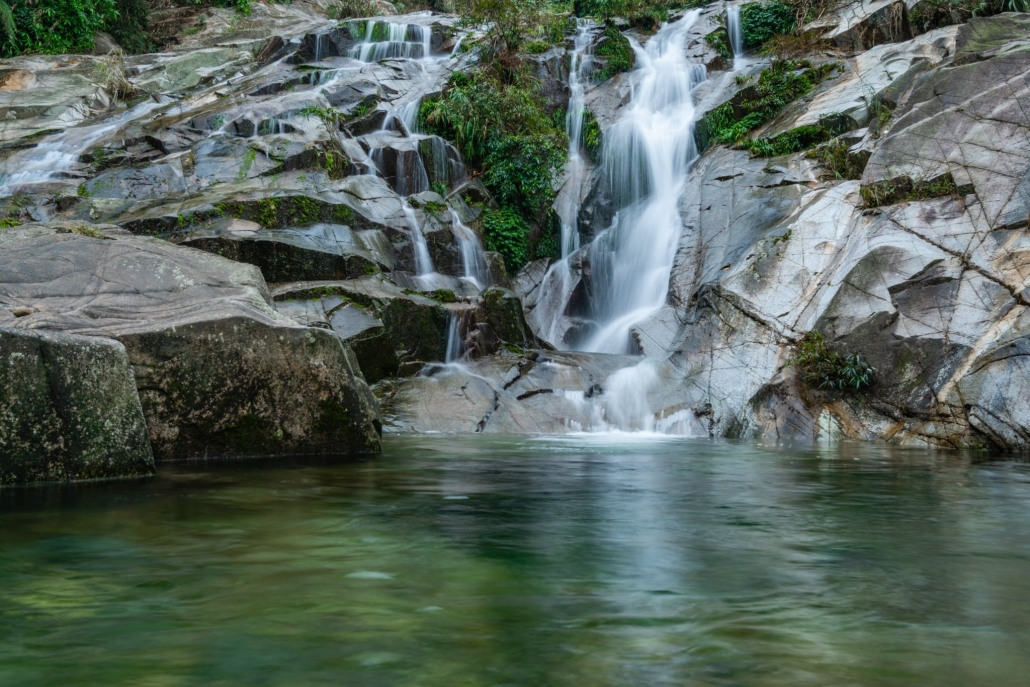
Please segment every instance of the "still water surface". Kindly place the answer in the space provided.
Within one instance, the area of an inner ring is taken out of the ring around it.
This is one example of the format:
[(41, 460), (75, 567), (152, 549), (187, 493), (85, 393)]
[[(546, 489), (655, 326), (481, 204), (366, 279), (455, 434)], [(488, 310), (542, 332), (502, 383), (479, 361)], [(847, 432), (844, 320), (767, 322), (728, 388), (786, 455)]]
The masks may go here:
[(1030, 465), (1016, 461), (985, 462), (977, 456), (857, 446), (793, 449), (693, 440), (630, 439), (609, 436), (559, 439), (388, 438), (382, 458), (350, 464), (296, 463), (165, 464), (154, 481), (0, 490), (0, 685), (266, 685), (443, 686), (772, 685), (1030, 685)]

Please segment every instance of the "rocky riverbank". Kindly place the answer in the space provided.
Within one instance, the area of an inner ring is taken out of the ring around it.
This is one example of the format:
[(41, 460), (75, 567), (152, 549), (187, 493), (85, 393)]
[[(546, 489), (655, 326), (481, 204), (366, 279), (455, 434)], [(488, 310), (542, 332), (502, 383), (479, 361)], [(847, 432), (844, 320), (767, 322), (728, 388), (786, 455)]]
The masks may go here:
[[(1030, 226), (1030, 16), (1010, 13), (940, 28), (908, 21), (918, 4), (873, 2), (850, 5), (813, 26), (828, 42), (789, 71), (812, 86), (751, 131), (748, 145), (720, 144), (718, 126), (753, 109), (773, 64), (757, 55), (725, 57), (723, 3), (677, 15), (692, 73), (696, 155), (674, 201), (679, 217), (665, 303), (631, 325), (623, 354), (569, 353), (600, 328), (604, 269), (594, 241), (628, 213), (604, 155), (584, 148), (558, 199), (578, 240), (559, 277), (547, 258), (508, 275), (498, 254), (483, 250), (483, 216), (495, 203), (451, 141), (417, 132), (418, 105), (439, 93), (451, 74), (474, 64), (474, 40), (454, 17), (425, 13), (368, 20), (330, 21), (317, 4), (258, 5), (245, 23), (221, 9), (170, 53), (134, 56), (35, 56), (5, 60), (0, 70), (0, 348), (5, 362), (0, 388), (0, 482), (145, 475), (161, 460), (222, 456), (375, 453), (383, 431), (543, 433), (613, 429), (790, 440), (872, 439), (928, 446), (1023, 449), (1030, 440), (1026, 358), (1030, 331), (1024, 246)], [(607, 35), (579, 33), (569, 24), (566, 41), (530, 58), (549, 110), (564, 111), (580, 98), (600, 150), (632, 111), (634, 71), (601, 80), (602, 56), (576, 71)], [(799, 363), (799, 351), (814, 344), (827, 361), (859, 360), (868, 378), (850, 388)], [(639, 46), (655, 39), (623, 26)]]

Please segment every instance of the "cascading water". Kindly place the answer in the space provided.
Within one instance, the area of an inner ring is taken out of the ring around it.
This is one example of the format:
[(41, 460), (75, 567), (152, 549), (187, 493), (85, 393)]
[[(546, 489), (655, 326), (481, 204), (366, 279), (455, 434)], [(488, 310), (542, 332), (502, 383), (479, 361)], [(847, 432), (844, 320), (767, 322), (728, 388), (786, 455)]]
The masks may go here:
[(607, 133), (604, 149), (604, 163), (618, 211), (612, 226), (589, 246), (594, 296), (592, 304), (597, 331), (586, 340), (583, 350), (613, 353), (635, 353), (631, 328), (654, 314), (665, 304), (675, 252), (682, 225), (678, 207), (690, 165), (697, 156), (694, 134), (695, 110), (691, 90), (706, 77), (705, 67), (687, 61), (685, 46), (688, 32), (696, 22), (701, 11), (693, 10), (677, 23), (664, 26), (643, 48), (635, 44), (639, 67), (631, 105)]
[(741, 16), (741, 7), (738, 5), (728, 5), (726, 9), (726, 16), (727, 30), (733, 55), (735, 69), (739, 69), (741, 59), (744, 53), (742, 32), (740, 14)]
[(489, 270), (485, 258), (482, 244), (474, 231), (463, 223), (457, 213), (452, 210), (452, 227), (460, 248), (462, 256), (464, 272), (463, 278), (470, 282), (477, 288), (481, 290), (490, 284)]
[(403, 207), (412, 241), (417, 277), (427, 277), (437, 274), (428, 249), (428, 245), (422, 232), (413, 208), (405, 202)]
[(7, 158), (0, 174), (0, 196), (10, 195), (18, 186), (60, 179), (64, 173), (78, 163), (81, 155), (127, 122), (144, 116), (163, 104), (152, 100), (148, 100), (121, 114), (94, 125), (67, 129), (42, 139), (36, 146), (14, 154)]
[(572, 57), (572, 67), (569, 78), (570, 100), (566, 118), (566, 127), (569, 139), (569, 160), (567, 166), (567, 181), (556, 205), (556, 211), (561, 221), (561, 259), (551, 265), (541, 285), (542, 293), (536, 321), (544, 325), (541, 329), (544, 338), (556, 346), (561, 344), (562, 333), (560, 329), (565, 305), (570, 297), (573, 284), (569, 261), (570, 256), (580, 249), (579, 233), (577, 229), (580, 206), (580, 193), (588, 166), (583, 154), (582, 136), (585, 111), (585, 86), (592, 63), (590, 48), (599, 28), (597, 24), (587, 19), (579, 19)]
[(366, 34), (363, 41), (352, 48), (349, 52), (349, 56), (364, 62), (376, 62), (386, 59), (396, 58), (411, 59), (422, 59), (430, 56), (432, 32), (430, 28), (416, 24), (369, 21), (367, 25)]

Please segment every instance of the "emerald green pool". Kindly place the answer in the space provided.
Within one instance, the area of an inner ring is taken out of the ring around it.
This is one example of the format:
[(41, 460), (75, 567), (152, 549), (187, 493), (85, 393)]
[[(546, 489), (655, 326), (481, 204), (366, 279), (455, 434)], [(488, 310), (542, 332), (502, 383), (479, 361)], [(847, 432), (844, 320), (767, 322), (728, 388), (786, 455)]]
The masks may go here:
[(1023, 685), (1030, 682), (1030, 464), (981, 456), (857, 445), (795, 449), (703, 440), (586, 436), (565, 438), (387, 437), (385, 455), (363, 462), (296, 461), (164, 464), (155, 480), (0, 490), (0, 685), (478, 686), (833, 685)]

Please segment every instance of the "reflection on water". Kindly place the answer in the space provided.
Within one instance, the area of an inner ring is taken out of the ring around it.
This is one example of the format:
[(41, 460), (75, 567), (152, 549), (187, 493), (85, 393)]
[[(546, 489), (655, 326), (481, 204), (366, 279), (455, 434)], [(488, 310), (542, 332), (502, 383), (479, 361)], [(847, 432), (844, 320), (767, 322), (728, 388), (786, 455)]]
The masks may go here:
[(389, 438), (383, 458), (354, 464), (166, 464), (157, 480), (0, 491), (0, 685), (359, 685), (363, 686), (596, 685), (1022, 685), (1030, 674), (1030, 467), (1020, 462), (975, 462), (972, 456), (859, 446), (794, 450), (747, 444), (609, 436), (554, 439)]

